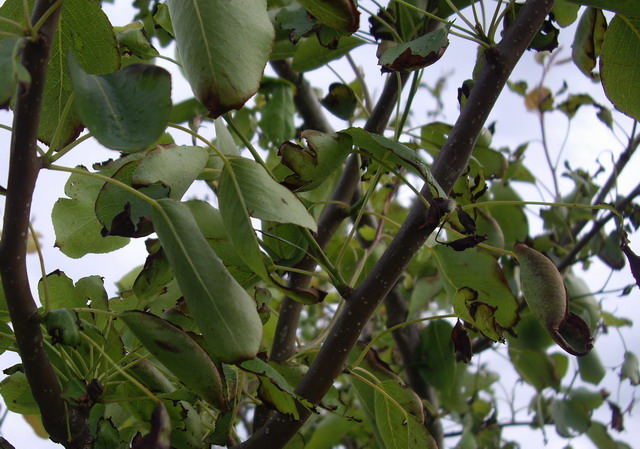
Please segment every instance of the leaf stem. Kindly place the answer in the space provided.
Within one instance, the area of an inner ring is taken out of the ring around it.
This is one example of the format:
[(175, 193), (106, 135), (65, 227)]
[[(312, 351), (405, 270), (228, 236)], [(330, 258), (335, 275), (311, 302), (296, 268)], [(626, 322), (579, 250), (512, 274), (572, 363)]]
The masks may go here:
[(31, 33), (33, 37), (35, 37), (43, 25), (50, 16), (63, 4), (64, 0), (56, 0), (56, 2), (52, 5), (49, 8), (40, 18), (33, 27)]
[(393, 326), (387, 328), (382, 331), (372, 339), (362, 351), (356, 360), (351, 364), (354, 368), (359, 366), (369, 350), (373, 347), (378, 340), (384, 336), (398, 329), (408, 326), (423, 322), (435, 320), (440, 319), (453, 318), (457, 318), (458, 316), (454, 314), (445, 314), (441, 315), (437, 315), (410, 320), (403, 322)]
[(127, 372), (123, 369), (107, 354), (105, 350), (96, 343), (85, 333), (81, 331), (80, 334), (82, 338), (86, 341), (102, 355), (112, 366), (116, 371), (132, 383), (137, 387), (148, 397), (156, 403), (160, 402), (159, 398), (158, 398), (145, 386), (134, 377)]
[(146, 202), (155, 208), (159, 208), (156, 200), (150, 197), (130, 186), (116, 179), (95, 172), (91, 172), (83, 168), (74, 168), (55, 165), (51, 163), (47, 168), (54, 171), (67, 172), (91, 177), (105, 181), (107, 183), (113, 184), (134, 195)]
[(240, 139), (250, 152), (256, 162), (263, 166), (263, 167), (271, 177), (275, 179), (275, 177), (256, 149), (248, 139), (244, 135), (239, 128), (229, 113), (223, 115), (223, 118), (231, 128), (234, 132)]
[(23, 37), (24, 32), (26, 31), (25, 27), (20, 23), (18, 22), (5, 17), (0, 16), (0, 23), (3, 23), (13, 27), (20, 31), (23, 34), (19, 34), (7, 33), (9, 35), (17, 37)]
[(29, 226), (29, 232), (33, 240), (36, 251), (37, 252), (42, 279), (44, 292), (44, 296), (43, 305), (44, 309), (41, 316), (45, 316), (48, 313), (50, 301), (50, 292), (49, 285), (46, 273), (44, 258), (41, 250), (41, 246), (35, 230), (30, 221)]

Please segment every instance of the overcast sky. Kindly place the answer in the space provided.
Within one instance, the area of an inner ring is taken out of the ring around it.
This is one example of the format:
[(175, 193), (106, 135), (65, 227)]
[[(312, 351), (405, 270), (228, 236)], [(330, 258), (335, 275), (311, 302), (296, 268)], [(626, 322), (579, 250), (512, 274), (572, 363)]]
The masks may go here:
[[(105, 284), (110, 293), (115, 293), (114, 283), (135, 266), (144, 262), (144, 243), (142, 239), (133, 242), (124, 249), (104, 255), (89, 255), (79, 260), (69, 259), (53, 247), (54, 237), (50, 217), (51, 205), (62, 195), (67, 175), (61, 173), (42, 171), (39, 178), (32, 213), (35, 228), (43, 234), (44, 254), (48, 272), (59, 269), (75, 280), (91, 274), (99, 274), (105, 277)], [(531, 141), (526, 160), (528, 167), (542, 178), (548, 177), (548, 170), (544, 162), (537, 122), (532, 114), (526, 112), (521, 98), (505, 90), (489, 120), (496, 122), (495, 147), (506, 146), (513, 148), (526, 141)], [(592, 109), (584, 108), (573, 123), (564, 153), (574, 167), (582, 167), (592, 172), (598, 167), (596, 161), (609, 168), (613, 154), (619, 153), (622, 147), (601, 125)], [(453, 36), (450, 47), (440, 62), (425, 71), (423, 81), (432, 85), (441, 75), (448, 75), (447, 87), (443, 96), (445, 105), (443, 121), (453, 122), (457, 115), (456, 89), (470, 74), (474, 63), (475, 47)], [(623, 406), (627, 406), (631, 392), (626, 380), (619, 391), (616, 367), (622, 360), (623, 349), (618, 334), (614, 331), (598, 340), (599, 353), (609, 371), (605, 380), (599, 387), (610, 391), (612, 400)], [(566, 64), (562, 68), (552, 71), (547, 78), (547, 85), (555, 92), (566, 79), (573, 93), (588, 93), (604, 104), (609, 104), (599, 85), (590, 83), (572, 64)], [(34, 436), (19, 416), (9, 415), (1, 429), (3, 435), (18, 448), (60, 447)], [(66, 167), (81, 164), (88, 166), (97, 161), (114, 157), (118, 155), (94, 142), (85, 144), (60, 160)], [(637, 306), (640, 295), (636, 288), (630, 296), (620, 298), (615, 294), (599, 295), (605, 302), (605, 309), (640, 322), (640, 313)], [(383, 78), (376, 64), (374, 46), (364, 46), (355, 53), (356, 61), (364, 67), (366, 79), (374, 95), (380, 91)], [(130, 22), (134, 12), (130, 0), (116, 0), (115, 5), (105, 4), (105, 8), (114, 25), (123, 25)], [(548, 123), (548, 139), (553, 150), (557, 151), (565, 137), (568, 121), (560, 114), (553, 114)], [(526, 80), (531, 87), (537, 83), (541, 70), (529, 53), (516, 69), (512, 80)], [(519, 428), (505, 430), (505, 435), (520, 442), (524, 449), (540, 448), (543, 442), (540, 432)], [(174, 73), (172, 93), (175, 102), (192, 97), (190, 89), (173, 64), (158, 59), (157, 63)], [(508, 389), (516, 376), (509, 364), (497, 357), (483, 356), (481, 362), (490, 363), (490, 369), (498, 368)], [(0, 129), (0, 185), (5, 186), (10, 137), (6, 131)], [(640, 420), (637, 413), (625, 422), (626, 431), (613, 437), (629, 442), (640, 441)], [(600, 290), (611, 274), (607, 268), (596, 262), (599, 267), (590, 271), (586, 279), (594, 290)], [(326, 92), (327, 86), (338, 79), (329, 71), (317, 71), (308, 75), (314, 85)], [(637, 328), (622, 331), (628, 349), (640, 355), (640, 332)], [(633, 283), (629, 270), (613, 273), (607, 285), (608, 290)], [(620, 192), (627, 192), (638, 182), (637, 169), (625, 174), (619, 178)], [(526, 200), (551, 200), (550, 196), (525, 186), (519, 186)], [(549, 448), (563, 448), (569, 441), (556, 437), (554, 428), (548, 426)], [(31, 256), (29, 268), (32, 284), (41, 276), (36, 257)], [(570, 33), (563, 32), (562, 57), (570, 57)], [(352, 73), (344, 61), (331, 64), (350, 81)], [(5, 354), (0, 357), (0, 370), (17, 362), (16, 356)], [(532, 207), (530, 217), (532, 232), (541, 229), (541, 221), (535, 216), (536, 210)], [(593, 447), (587, 438), (581, 437), (571, 443), (576, 449)], [(411, 119), (414, 124), (427, 123), (426, 115), (419, 117), (421, 107), (416, 107), (417, 115)], [(633, 120), (618, 114), (618, 121), (629, 131)], [(0, 123), (10, 124), (11, 116), (7, 111), (0, 111)], [(531, 396), (527, 386), (521, 385), (515, 391), (522, 391), (521, 397), (527, 399)], [(609, 422), (608, 409), (604, 405), (605, 412), (596, 418), (605, 423)], [(631, 247), (640, 253), (640, 239), (633, 237)], [(331, 119), (336, 129), (348, 126), (342, 121)], [(640, 162), (636, 156), (628, 165), (637, 167)], [(160, 49), (165, 55), (174, 56), (172, 49)], [(175, 134), (181, 143), (189, 143), (189, 139)], [(427, 102), (423, 110), (433, 109), (433, 105)], [(202, 133), (213, 138), (213, 130)], [(501, 403), (504, 412), (508, 410), (506, 403)], [(5, 204), (0, 200), (0, 215)], [(369, 1), (362, 1), (371, 9)]]

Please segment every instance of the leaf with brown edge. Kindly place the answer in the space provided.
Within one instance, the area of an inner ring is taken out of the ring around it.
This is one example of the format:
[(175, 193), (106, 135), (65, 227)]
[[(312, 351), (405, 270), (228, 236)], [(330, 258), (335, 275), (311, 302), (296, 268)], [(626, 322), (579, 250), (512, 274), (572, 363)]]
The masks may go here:
[(409, 42), (398, 44), (388, 41), (384, 41), (379, 48), (378, 53), (379, 60), (378, 64), (382, 67), (383, 72), (397, 71), (404, 72), (416, 70), (426, 67), (435, 63), (442, 57), (449, 44), (448, 35), (450, 26), (447, 25)]

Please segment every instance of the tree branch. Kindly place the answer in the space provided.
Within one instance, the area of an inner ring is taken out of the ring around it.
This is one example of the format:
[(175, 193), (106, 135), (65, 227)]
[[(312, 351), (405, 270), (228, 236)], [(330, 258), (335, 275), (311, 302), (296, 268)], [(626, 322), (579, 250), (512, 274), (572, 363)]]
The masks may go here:
[[(334, 327), (303, 379), (295, 390), (297, 394), (315, 404), (319, 403), (343, 369), (349, 353), (357, 341), (362, 329), (382, 299), (388, 294), (411, 259), (440, 221), (440, 212), (433, 206), (428, 209), (420, 202), (416, 202), (398, 233), (378, 262), (360, 286), (346, 299), (344, 309), (335, 322)], [(515, 21), (505, 32), (503, 40), (496, 46), (487, 51), (485, 64), (453, 129), (433, 167), (433, 176), (448, 193), (465, 168), (479, 133), (514, 67), (537, 32), (553, 5), (554, 0), (529, 0), (522, 8)], [(310, 416), (310, 411), (300, 405), (300, 418), (296, 420), (289, 415), (275, 413), (258, 432), (236, 447), (244, 449), (281, 449)], [(430, 196), (430, 185), (424, 185), (422, 195)]]
[[(568, 254), (562, 259), (558, 265), (558, 270), (562, 271), (570, 266), (575, 260), (575, 258), (580, 251), (589, 243), (608, 221), (615, 217), (614, 212), (610, 212), (599, 220), (595, 221), (590, 231), (586, 234), (576, 243)], [(618, 210), (624, 210), (640, 193), (640, 184), (638, 184), (625, 198), (615, 204), (615, 208)]]
[(296, 89), (294, 96), (294, 103), (304, 122), (304, 128), (316, 130), (328, 133), (332, 131), (331, 125), (328, 122), (323, 112), (322, 107), (315, 93), (308, 82), (304, 77), (304, 75), (293, 70), (290, 63), (286, 60), (280, 60), (278, 61), (272, 61), (270, 64), (279, 77), (288, 81), (295, 85)]
[[(85, 416), (66, 405), (61, 396), (62, 390), (49, 359), (44, 349), (38, 309), (30, 289), (26, 263), (26, 248), (31, 204), (36, 181), (41, 165), (37, 155), (37, 139), (44, 88), (50, 52), (62, 6), (58, 4), (55, 11), (49, 16), (35, 37), (28, 39), (22, 53), (22, 63), (31, 75), (31, 84), (19, 83), (15, 99), (13, 130), (11, 142), (9, 173), (5, 205), (3, 238), (0, 244), (0, 274), (23, 368), (34, 398), (39, 408), (43, 424), (51, 439), (64, 445), (68, 448), (84, 448), (89, 446), (91, 439)], [(55, 0), (36, 0), (31, 18), (31, 23), (35, 23), (56, 4)]]

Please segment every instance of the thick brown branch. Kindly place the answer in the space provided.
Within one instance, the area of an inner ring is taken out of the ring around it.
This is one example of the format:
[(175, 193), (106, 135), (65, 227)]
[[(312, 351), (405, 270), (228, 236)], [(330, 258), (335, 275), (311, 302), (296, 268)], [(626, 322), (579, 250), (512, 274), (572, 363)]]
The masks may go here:
[[(331, 386), (335, 378), (343, 371), (348, 355), (355, 344), (364, 326), (382, 299), (389, 293), (415, 253), (422, 245), (428, 236), (438, 225), (440, 214), (434, 206), (428, 210), (419, 201), (412, 208), (404, 224), (386, 251), (364, 281), (346, 300), (345, 306), (323, 346), (296, 390), (297, 394), (315, 404), (319, 403)], [(515, 21), (506, 31), (501, 43), (487, 52), (485, 64), (458, 119), (433, 168), (433, 175), (447, 193), (465, 168), (477, 138), (511, 72), (538, 30), (553, 5), (554, 0), (529, 0), (522, 8)], [(300, 407), (300, 419), (296, 420), (290, 416), (277, 413), (254, 435), (238, 447), (245, 449), (251, 448), (274, 449), (283, 447), (309, 417), (310, 412)], [(429, 194), (430, 186), (425, 185), (422, 191), (425, 196)]]
[[(40, 410), (44, 426), (52, 440), (59, 442), (70, 448), (85, 447), (86, 441), (68, 441), (67, 425), (69, 418), (72, 431), (80, 430), (72, 416), (67, 415), (65, 404), (61, 397), (61, 387), (43, 346), (43, 340), (37, 307), (30, 290), (26, 264), (26, 247), (32, 197), (40, 165), (36, 150), (41, 107), (50, 51), (59, 17), (61, 5), (48, 18), (35, 38), (29, 39), (22, 52), (22, 63), (31, 75), (31, 84), (19, 83), (15, 100), (13, 131), (11, 143), (9, 174), (6, 198), (2, 240), (0, 244), (0, 274), (22, 364), (32, 392)], [(55, 0), (37, 0), (30, 20), (35, 24), (53, 5)]]

